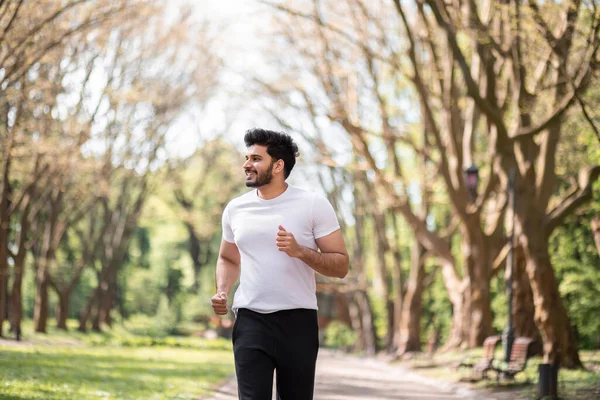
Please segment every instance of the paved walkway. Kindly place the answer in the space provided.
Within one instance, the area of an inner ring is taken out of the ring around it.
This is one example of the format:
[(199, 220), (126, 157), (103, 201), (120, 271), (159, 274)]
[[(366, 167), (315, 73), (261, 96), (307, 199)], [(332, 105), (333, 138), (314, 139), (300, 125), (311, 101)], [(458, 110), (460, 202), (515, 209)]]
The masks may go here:
[[(324, 350), (320, 350), (317, 365), (317, 375), (314, 400), (393, 400), (400, 399), (431, 400), (478, 399), (472, 393), (453, 385), (431, 380), (398, 367), (393, 367), (379, 361), (351, 356)], [(237, 391), (234, 379), (218, 391), (210, 400), (237, 400)]]

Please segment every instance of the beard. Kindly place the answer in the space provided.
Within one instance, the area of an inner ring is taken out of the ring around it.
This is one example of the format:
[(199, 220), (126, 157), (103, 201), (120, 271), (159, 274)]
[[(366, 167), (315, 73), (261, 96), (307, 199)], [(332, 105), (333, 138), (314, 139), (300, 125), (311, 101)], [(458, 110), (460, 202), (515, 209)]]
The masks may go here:
[(247, 176), (245, 184), (247, 187), (257, 188), (268, 184), (272, 181), (273, 177), (272, 170), (273, 170), (274, 162), (272, 161), (268, 169), (261, 173), (255, 170), (249, 170), (249, 172), (253, 172), (255, 175), (254, 181), (250, 181)]

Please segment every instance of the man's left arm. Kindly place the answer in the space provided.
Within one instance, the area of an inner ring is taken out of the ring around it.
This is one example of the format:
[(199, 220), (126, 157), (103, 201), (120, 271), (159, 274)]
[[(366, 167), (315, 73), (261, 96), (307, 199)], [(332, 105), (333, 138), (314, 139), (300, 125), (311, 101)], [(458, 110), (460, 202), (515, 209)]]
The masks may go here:
[(339, 229), (325, 236), (319, 238), (315, 240), (320, 252), (298, 244), (295, 239), (292, 233), (288, 232), (280, 225), (277, 237), (277, 245), (280, 251), (286, 252), (290, 257), (294, 257), (301, 260), (317, 272), (325, 276), (343, 278), (347, 275), (349, 267), (349, 257), (345, 245), (342, 233)]

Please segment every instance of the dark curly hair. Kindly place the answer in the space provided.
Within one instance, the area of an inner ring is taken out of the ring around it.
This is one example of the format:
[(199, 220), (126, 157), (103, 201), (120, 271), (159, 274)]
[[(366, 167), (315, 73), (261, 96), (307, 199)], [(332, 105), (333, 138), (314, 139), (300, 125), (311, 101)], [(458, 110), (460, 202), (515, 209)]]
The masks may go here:
[(291, 172), (296, 162), (296, 158), (299, 154), (298, 146), (288, 134), (259, 128), (253, 128), (246, 131), (244, 138), (245, 146), (249, 147), (253, 145), (261, 145), (267, 147), (267, 152), (275, 161), (280, 159), (284, 161), (284, 168), (285, 178), (287, 179)]

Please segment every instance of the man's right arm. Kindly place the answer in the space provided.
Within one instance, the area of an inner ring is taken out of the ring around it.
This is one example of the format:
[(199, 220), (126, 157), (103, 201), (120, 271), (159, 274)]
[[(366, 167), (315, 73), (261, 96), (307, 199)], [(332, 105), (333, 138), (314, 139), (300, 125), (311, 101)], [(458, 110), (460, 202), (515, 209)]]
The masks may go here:
[(239, 278), (240, 272), (240, 256), (238, 248), (235, 244), (222, 239), (219, 254), (216, 265), (216, 293), (211, 300), (213, 309), (217, 315), (225, 315), (227, 312), (227, 295), (231, 290)]

